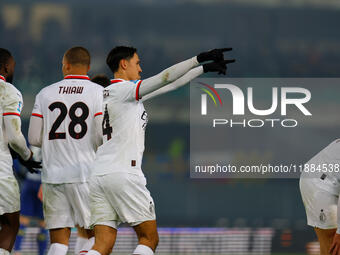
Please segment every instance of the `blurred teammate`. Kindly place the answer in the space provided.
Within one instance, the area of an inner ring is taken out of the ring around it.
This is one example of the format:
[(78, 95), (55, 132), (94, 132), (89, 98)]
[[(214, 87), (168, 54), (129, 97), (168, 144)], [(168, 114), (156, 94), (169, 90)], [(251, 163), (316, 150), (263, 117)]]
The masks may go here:
[[(29, 140), (31, 144), (42, 148), (43, 167), (42, 172), (43, 207), (46, 226), (50, 233), (51, 244), (48, 255), (58, 254), (63, 255), (67, 253), (71, 229), (77, 225), (85, 229), (89, 228), (90, 214), (88, 197), (89, 191), (87, 182), (97, 147), (101, 143), (102, 105), (102, 87), (90, 81), (87, 73), (90, 67), (90, 55), (84, 47), (73, 47), (65, 52), (62, 62), (62, 68), (64, 79), (41, 90), (37, 96), (31, 118), (29, 130)], [(93, 236), (81, 250), (90, 248), (94, 240)], [(89, 230), (85, 230), (90, 238), (93, 233)]]
[[(135, 48), (121, 46), (113, 49), (107, 57), (107, 63), (114, 75), (115, 79), (111, 80), (111, 85), (104, 90), (103, 145), (98, 148), (92, 176), (90, 182), (91, 221), (94, 226), (95, 234), (95, 244), (87, 255), (109, 255), (116, 240), (117, 230), (120, 223), (125, 222), (133, 226), (138, 238), (138, 245), (133, 254), (150, 255), (154, 253), (158, 243), (158, 237), (154, 204), (152, 197), (146, 187), (146, 181), (141, 166), (144, 147), (144, 133), (148, 119), (147, 114), (140, 99), (144, 97), (151, 97), (164, 91), (160, 87), (169, 84), (170, 88), (182, 86), (204, 72), (220, 72), (226, 74), (226, 64), (234, 61), (224, 60), (223, 51), (231, 49), (215, 50), (203, 53), (198, 56), (182, 62), (167, 69), (157, 75), (142, 81), (140, 77), (141, 70), (140, 61)], [(198, 64), (209, 60), (215, 61), (202, 66)]]
[[(20, 226), (18, 234), (14, 245), (15, 255), (21, 255), (21, 246), (23, 238), (24, 238), (26, 229), (29, 225), (32, 219), (37, 219), (39, 227), (39, 232), (37, 236), (37, 243), (39, 255), (44, 255), (47, 247), (47, 230), (45, 229), (45, 225), (43, 215), (42, 201), (39, 197), (39, 192), (41, 184), (41, 177), (40, 173), (38, 174), (27, 173), (26, 178), (23, 183), (21, 193), (21, 203), (20, 222)], [(34, 154), (33, 158), (38, 161), (41, 161), (41, 149), (33, 146), (31, 148)]]
[(339, 204), (340, 184), (340, 139), (334, 141), (322, 150), (310, 160), (306, 164), (300, 178), (300, 189), (307, 216), (307, 224), (313, 227), (320, 243), (320, 250), (322, 255), (331, 254), (340, 254), (340, 208)]
[(91, 78), (91, 81), (100, 85), (105, 88), (110, 85), (110, 79), (104, 74), (98, 74)]
[(0, 48), (0, 93), (1, 101), (0, 112), (1, 116), (0, 125), (0, 255), (11, 253), (19, 227), (19, 221), (20, 201), (19, 188), (12, 169), (13, 162), (8, 144), (13, 149), (12, 154), (19, 158), (20, 162), (27, 167), (30, 171), (34, 172), (34, 168), (40, 168), (40, 163), (33, 161), (31, 150), (27, 147), (25, 139), (21, 132), (21, 124), (20, 115), (23, 105), (23, 101), (21, 93), (11, 83), (13, 79), (15, 64), (14, 58), (8, 50)]

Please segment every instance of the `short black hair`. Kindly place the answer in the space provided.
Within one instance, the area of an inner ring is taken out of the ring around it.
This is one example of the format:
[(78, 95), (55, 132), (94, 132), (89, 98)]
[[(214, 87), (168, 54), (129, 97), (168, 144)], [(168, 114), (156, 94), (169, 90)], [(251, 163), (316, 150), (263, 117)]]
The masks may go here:
[(110, 79), (104, 74), (99, 74), (92, 77), (91, 81), (100, 85), (104, 87), (104, 88), (108, 86), (109, 84), (110, 86)]
[(7, 64), (10, 58), (12, 58), (12, 56), (10, 52), (6, 49), (2, 48), (0, 48), (0, 71), (3, 67), (3, 66)]
[(106, 61), (107, 64), (113, 73), (117, 72), (119, 68), (119, 64), (122, 59), (124, 59), (128, 60), (132, 58), (137, 51), (137, 49), (133, 47), (125, 46), (118, 46), (114, 48), (113, 48), (108, 55)]
[(80, 65), (89, 66), (90, 64), (90, 55), (87, 49), (83, 47), (79, 46), (75, 46), (77, 47), (73, 47), (66, 51), (66, 52), (64, 55), (68, 63), (72, 65)]

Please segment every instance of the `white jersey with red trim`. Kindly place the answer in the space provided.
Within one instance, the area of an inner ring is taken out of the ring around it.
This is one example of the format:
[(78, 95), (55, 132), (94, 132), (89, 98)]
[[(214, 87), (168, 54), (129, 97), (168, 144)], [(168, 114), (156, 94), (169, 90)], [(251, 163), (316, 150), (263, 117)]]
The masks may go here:
[(90, 172), (90, 167), (95, 157), (95, 147), (94, 135), (95, 131), (94, 118), (102, 113), (103, 88), (89, 80), (88, 76), (82, 76), (68, 75), (64, 79), (41, 90), (37, 96), (32, 115), (43, 119), (42, 149), (42, 182), (47, 183), (66, 183), (87, 182)]
[(103, 111), (104, 116), (103, 123), (103, 144), (99, 147), (97, 151), (93, 169), (93, 175), (103, 175), (115, 172), (123, 172), (137, 175), (144, 176), (141, 168), (142, 158), (144, 150), (144, 143), (145, 129), (148, 121), (147, 114), (142, 103), (139, 99), (138, 91), (142, 81), (127, 81), (119, 79), (111, 80), (111, 85), (105, 88), (104, 92)]
[(305, 164), (304, 170), (302, 173), (300, 178), (308, 178), (313, 184), (317, 188), (324, 190), (334, 195), (339, 196), (340, 192), (340, 139), (337, 139), (331, 143), (323, 149)]
[(1, 101), (0, 112), (1, 116), (0, 125), (0, 178), (8, 177), (9, 176), (13, 176), (13, 172), (12, 168), (13, 162), (8, 146), (8, 140), (4, 126), (4, 116), (9, 115), (15, 115), (20, 116), (21, 111), (23, 106), (23, 99), (20, 91), (11, 84), (7, 82), (4, 77), (0, 75), (0, 93)]

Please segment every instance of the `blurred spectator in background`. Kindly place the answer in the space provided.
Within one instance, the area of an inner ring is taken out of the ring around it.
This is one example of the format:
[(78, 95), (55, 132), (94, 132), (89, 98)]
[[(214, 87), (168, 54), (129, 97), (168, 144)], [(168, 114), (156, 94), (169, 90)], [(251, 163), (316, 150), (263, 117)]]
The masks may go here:
[(91, 79), (91, 81), (100, 85), (104, 87), (104, 88), (108, 86), (109, 84), (110, 86), (110, 79), (104, 74), (100, 74), (93, 76)]

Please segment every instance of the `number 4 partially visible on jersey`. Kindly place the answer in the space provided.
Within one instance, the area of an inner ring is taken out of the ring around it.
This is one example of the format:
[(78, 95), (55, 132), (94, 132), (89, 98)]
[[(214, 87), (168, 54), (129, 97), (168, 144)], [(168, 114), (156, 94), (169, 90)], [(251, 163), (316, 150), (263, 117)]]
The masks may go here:
[(112, 135), (111, 135), (113, 131), (112, 127), (110, 125), (109, 120), (109, 116), (107, 107), (107, 103), (105, 106), (103, 121), (102, 124), (103, 134), (104, 136), (107, 135), (107, 140), (110, 140), (112, 137)]

